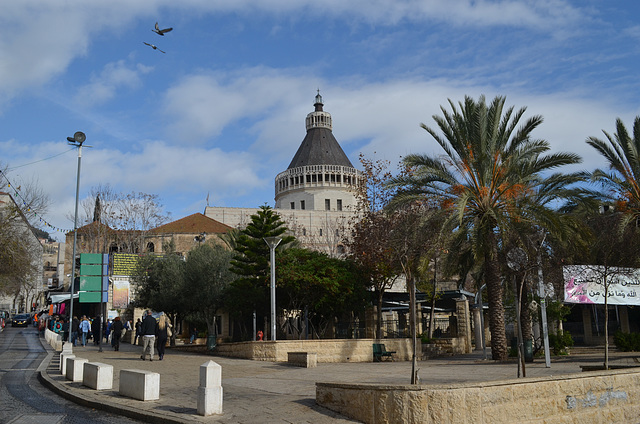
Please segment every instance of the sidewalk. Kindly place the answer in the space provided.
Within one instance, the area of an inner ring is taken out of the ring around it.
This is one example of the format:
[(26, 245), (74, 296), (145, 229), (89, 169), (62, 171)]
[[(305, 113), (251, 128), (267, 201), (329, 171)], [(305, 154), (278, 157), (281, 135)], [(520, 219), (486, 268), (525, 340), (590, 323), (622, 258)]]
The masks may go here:
[[(114, 366), (113, 390), (97, 391), (76, 383), (69, 382), (58, 372), (59, 356), (43, 343), (49, 354), (41, 366), (41, 380), (54, 391), (80, 404), (155, 423), (349, 423), (353, 421), (315, 404), (315, 382), (349, 382), (392, 384), (406, 384), (410, 382), (411, 362), (345, 363), (319, 363), (317, 368), (300, 368), (278, 363), (226, 358), (168, 349), (163, 361), (140, 360), (141, 347), (123, 343), (118, 353), (105, 344), (103, 352), (98, 352), (98, 346), (76, 347), (73, 352), (77, 357), (86, 358), (90, 361), (107, 363)], [(436, 385), (514, 379), (518, 376), (516, 360), (503, 363), (483, 359), (482, 351), (467, 355), (418, 361), (419, 376), (423, 385)], [(199, 367), (211, 359), (222, 367), (223, 414), (204, 417), (197, 414), (197, 389), (199, 382)], [(120, 369), (133, 369), (150, 370), (160, 373), (160, 399), (156, 401), (140, 401), (120, 396), (118, 390)], [(554, 376), (582, 372), (580, 365), (602, 365), (604, 352), (592, 349), (583, 354), (552, 358), (551, 367), (547, 369), (543, 358), (526, 364), (526, 377)], [(634, 354), (610, 352), (611, 365), (638, 365)]]

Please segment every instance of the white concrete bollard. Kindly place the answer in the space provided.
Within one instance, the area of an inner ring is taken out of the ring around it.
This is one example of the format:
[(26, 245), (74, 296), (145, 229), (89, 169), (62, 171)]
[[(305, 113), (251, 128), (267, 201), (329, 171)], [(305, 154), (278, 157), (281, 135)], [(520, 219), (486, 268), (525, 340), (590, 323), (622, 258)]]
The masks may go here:
[(160, 374), (152, 371), (142, 370), (125, 369), (120, 371), (119, 386), (119, 393), (120, 395), (144, 401), (151, 400), (159, 400), (160, 384)]
[(113, 367), (112, 365), (96, 362), (84, 362), (83, 379), (83, 385), (98, 390), (110, 390), (113, 386)]
[(75, 382), (83, 382), (83, 377), (84, 363), (88, 362), (88, 359), (84, 358), (79, 358), (74, 356), (73, 358), (65, 358), (66, 364), (66, 379)]
[(221, 366), (211, 360), (200, 366), (200, 384), (198, 388), (197, 409), (197, 414), (205, 416), (223, 413), (223, 389), (221, 385)]
[(67, 351), (63, 351), (62, 353), (61, 351), (60, 358), (59, 369), (61, 372), (61, 374), (66, 376), (66, 359), (69, 358), (75, 357), (75, 354), (71, 353)]

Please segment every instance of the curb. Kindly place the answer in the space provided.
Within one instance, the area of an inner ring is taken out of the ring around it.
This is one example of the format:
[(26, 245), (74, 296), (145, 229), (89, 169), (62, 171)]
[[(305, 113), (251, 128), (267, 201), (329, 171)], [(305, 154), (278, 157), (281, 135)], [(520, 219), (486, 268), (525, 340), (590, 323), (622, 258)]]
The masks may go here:
[(198, 423), (203, 421), (191, 418), (177, 416), (174, 412), (164, 410), (161, 414), (133, 408), (108, 401), (107, 397), (103, 400), (98, 401), (78, 393), (72, 388), (57, 382), (49, 375), (48, 369), (55, 353), (46, 343), (43, 343), (43, 339), (40, 337), (38, 338), (48, 354), (37, 369), (38, 379), (42, 384), (56, 394), (79, 405), (119, 415), (138, 420), (152, 423), (171, 424)]

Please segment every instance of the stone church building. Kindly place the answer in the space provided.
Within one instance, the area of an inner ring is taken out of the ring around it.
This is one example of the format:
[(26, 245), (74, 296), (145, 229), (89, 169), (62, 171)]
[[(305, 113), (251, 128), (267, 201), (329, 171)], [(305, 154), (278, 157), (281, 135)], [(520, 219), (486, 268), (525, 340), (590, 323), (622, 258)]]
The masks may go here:
[[(333, 256), (340, 256), (343, 252), (342, 241), (345, 231), (356, 212), (357, 201), (356, 190), (363, 182), (362, 173), (354, 167), (334, 136), (331, 114), (323, 110), (323, 99), (319, 93), (315, 97), (314, 110), (306, 116), (306, 134), (287, 169), (275, 176), (275, 209), (291, 232), (303, 245), (325, 252)], [(250, 216), (257, 212), (258, 208), (239, 208), (206, 206), (205, 211), (206, 216), (234, 228), (244, 228), (251, 220)]]

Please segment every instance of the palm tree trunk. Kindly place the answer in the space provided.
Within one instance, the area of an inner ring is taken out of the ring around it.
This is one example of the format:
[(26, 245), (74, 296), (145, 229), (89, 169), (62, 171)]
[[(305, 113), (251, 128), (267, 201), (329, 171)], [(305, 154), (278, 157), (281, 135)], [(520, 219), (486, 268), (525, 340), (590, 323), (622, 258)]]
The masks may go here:
[(491, 337), (491, 345), (492, 359), (503, 361), (508, 358), (507, 340), (506, 340), (503, 298), (503, 287), (500, 280), (499, 265), (497, 258), (497, 242), (492, 230), (489, 230), (487, 236), (487, 247), (484, 253), (484, 264), (488, 298), (489, 304), (489, 322)]

